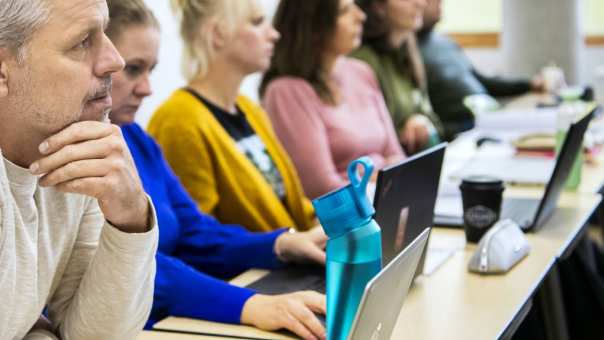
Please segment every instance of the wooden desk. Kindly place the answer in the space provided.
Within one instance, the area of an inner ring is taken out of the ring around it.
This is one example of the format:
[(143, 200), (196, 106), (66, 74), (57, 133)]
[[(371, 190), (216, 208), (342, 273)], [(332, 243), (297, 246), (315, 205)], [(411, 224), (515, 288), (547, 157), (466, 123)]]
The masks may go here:
[[(496, 276), (481, 276), (467, 272), (467, 264), (474, 248), (470, 246), (459, 252), (430, 277), (420, 277), (408, 296), (398, 321), (393, 338), (424, 339), (498, 339), (521, 311), (522, 307), (527, 303), (556, 261), (581, 232), (586, 220), (600, 201), (600, 197), (593, 195), (582, 195), (572, 194), (563, 196), (561, 205), (543, 229), (536, 233), (526, 234), (532, 247), (531, 254), (506, 275)], [(452, 237), (462, 238), (463, 234), (456, 230), (436, 229), (433, 235), (448, 234)]]
[(159, 332), (153, 331), (142, 331), (136, 339), (137, 340), (224, 340), (224, 337), (212, 336), (191, 335), (178, 333)]
[[(239, 337), (249, 339), (293, 340), (298, 339), (289, 335), (265, 331), (252, 327), (240, 325), (224, 324), (200, 320), (196, 320), (184, 318), (170, 317), (161, 321), (154, 325), (154, 329), (158, 330), (181, 331), (203, 334), (214, 334), (231, 337)], [(265, 275), (267, 271), (258, 271), (254, 275)]]
[[(467, 245), (459, 251), (432, 275), (418, 278), (407, 299), (398, 321), (392, 339), (495, 339), (500, 337), (520, 314), (556, 261), (581, 233), (587, 219), (601, 201), (600, 196), (593, 194), (565, 193), (561, 199), (560, 206), (543, 229), (536, 233), (527, 235), (532, 248), (531, 254), (506, 275), (492, 276), (482, 276), (467, 272), (467, 264), (475, 246)], [(264, 339), (291, 339), (288, 337), (247, 327), (220, 324), (180, 318), (168, 318), (155, 325), (157, 329), (182, 330), (253, 337)], [(452, 229), (434, 229), (431, 238), (431, 242), (439, 242), (464, 243), (464, 231)], [(245, 273), (232, 282), (242, 285), (253, 281), (267, 272), (254, 270)], [(518, 189), (515, 194), (536, 195), (537, 191), (528, 189)]]

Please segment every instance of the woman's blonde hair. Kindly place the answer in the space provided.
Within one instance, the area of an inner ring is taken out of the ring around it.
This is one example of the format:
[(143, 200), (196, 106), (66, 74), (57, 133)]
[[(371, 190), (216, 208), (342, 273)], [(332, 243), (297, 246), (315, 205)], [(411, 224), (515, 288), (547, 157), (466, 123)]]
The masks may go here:
[(231, 34), (238, 28), (242, 20), (248, 16), (251, 12), (251, 0), (172, 0), (172, 7), (180, 22), (180, 31), (184, 44), (184, 51), (182, 65), (182, 70), (185, 77), (190, 80), (200, 74), (206, 74), (213, 58), (215, 52), (213, 46), (213, 37), (209, 30), (207, 23), (214, 20), (226, 34)]

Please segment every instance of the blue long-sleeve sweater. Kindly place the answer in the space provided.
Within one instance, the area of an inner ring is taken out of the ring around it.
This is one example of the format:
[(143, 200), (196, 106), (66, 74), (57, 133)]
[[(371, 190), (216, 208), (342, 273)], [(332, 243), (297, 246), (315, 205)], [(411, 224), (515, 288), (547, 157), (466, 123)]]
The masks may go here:
[(201, 212), (170, 169), (155, 141), (135, 123), (122, 127), (122, 131), (133, 157), (145, 190), (151, 198), (157, 211), (160, 234), (159, 248), (156, 256), (157, 264), (153, 307), (147, 328), (167, 316), (180, 316), (220, 322), (239, 323), (244, 303), (255, 293), (251, 290), (233, 286), (212, 276), (224, 278), (232, 276), (252, 267), (261, 268), (273, 268), (280, 265), (273, 251), (275, 240), (284, 230), (267, 233), (252, 233), (237, 225), (223, 225), (213, 218)]

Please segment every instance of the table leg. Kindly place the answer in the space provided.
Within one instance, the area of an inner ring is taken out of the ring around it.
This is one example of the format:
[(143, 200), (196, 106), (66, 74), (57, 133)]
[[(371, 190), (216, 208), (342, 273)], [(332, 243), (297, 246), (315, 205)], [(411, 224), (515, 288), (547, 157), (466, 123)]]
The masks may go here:
[(541, 308), (545, 334), (547, 340), (570, 340), (569, 336), (565, 313), (564, 305), (559, 274), (556, 263), (551, 269), (540, 288), (537, 294), (538, 302), (540, 304)]
[(601, 240), (604, 244), (604, 204), (600, 204), (597, 210), (598, 222), (600, 223), (601, 233)]

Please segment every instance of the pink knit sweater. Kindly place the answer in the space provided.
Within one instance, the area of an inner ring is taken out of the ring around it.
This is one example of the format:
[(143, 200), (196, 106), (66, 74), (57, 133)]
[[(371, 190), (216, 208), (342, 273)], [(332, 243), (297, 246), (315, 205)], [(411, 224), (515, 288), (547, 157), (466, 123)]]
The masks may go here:
[(280, 77), (269, 84), (265, 93), (263, 104), (269, 115), (279, 138), (293, 160), (300, 176), (305, 192), (312, 199), (347, 184), (346, 170), (350, 161), (362, 156), (370, 156), (378, 169), (382, 168), (389, 157), (403, 156), (403, 152), (396, 137), (393, 125), (377, 81), (373, 72), (365, 63), (342, 56), (336, 63), (332, 76), (340, 90), (341, 100), (339, 105), (331, 106), (323, 102), (308, 82), (300, 78), (288, 77)]

